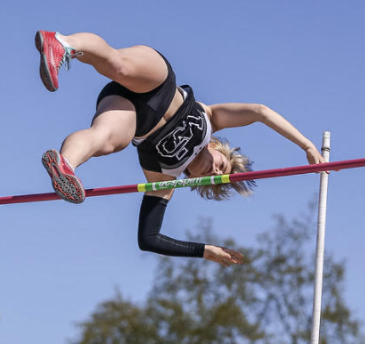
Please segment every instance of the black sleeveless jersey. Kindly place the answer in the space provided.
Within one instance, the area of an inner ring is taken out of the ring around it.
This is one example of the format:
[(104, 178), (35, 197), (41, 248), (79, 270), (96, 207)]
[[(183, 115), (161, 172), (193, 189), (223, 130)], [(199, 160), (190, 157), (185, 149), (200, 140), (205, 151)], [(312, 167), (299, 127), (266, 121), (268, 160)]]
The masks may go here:
[(132, 141), (137, 147), (140, 164), (146, 170), (162, 173), (177, 177), (186, 169), (189, 164), (210, 141), (211, 139), (212, 130), (210, 122), (202, 107), (195, 101), (193, 90), (188, 86), (181, 86), (186, 91), (187, 95), (184, 102), (173, 117), (162, 127), (150, 135), (140, 143), (136, 140)]

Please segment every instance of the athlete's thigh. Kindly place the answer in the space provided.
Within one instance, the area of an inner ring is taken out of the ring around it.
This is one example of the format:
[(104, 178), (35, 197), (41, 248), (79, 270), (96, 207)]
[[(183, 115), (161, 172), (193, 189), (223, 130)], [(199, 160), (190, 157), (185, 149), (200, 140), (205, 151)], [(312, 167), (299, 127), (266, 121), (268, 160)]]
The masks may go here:
[(118, 50), (124, 58), (126, 73), (120, 80), (116, 79), (115, 80), (132, 91), (139, 93), (147, 92), (154, 89), (163, 83), (167, 77), (168, 73), (168, 69), (165, 61), (157, 51), (150, 47), (142, 45), (139, 45), (126, 48)]
[(116, 148), (116, 150), (120, 150), (126, 147), (132, 140), (135, 134), (136, 128), (136, 114), (134, 106), (130, 101), (120, 96), (114, 95), (106, 97), (100, 101), (95, 115), (92, 121), (91, 128), (99, 131), (102, 135), (106, 135), (109, 143), (113, 144)]

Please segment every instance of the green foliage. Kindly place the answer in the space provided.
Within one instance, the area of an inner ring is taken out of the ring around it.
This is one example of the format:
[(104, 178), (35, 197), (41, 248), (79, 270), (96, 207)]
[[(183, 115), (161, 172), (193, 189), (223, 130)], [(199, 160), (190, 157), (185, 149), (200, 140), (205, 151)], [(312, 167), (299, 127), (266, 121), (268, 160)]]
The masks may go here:
[[(80, 324), (81, 336), (74, 344), (173, 344), (238, 344), (243, 343), (272, 344), (300, 344), (309, 343), (310, 337), (314, 274), (313, 238), (315, 231), (312, 209), (308, 213), (289, 222), (282, 216), (275, 216), (275, 228), (260, 235), (256, 248), (239, 248), (233, 239), (222, 240), (213, 236), (211, 222), (205, 219), (199, 226), (199, 235), (188, 235), (190, 239), (212, 243), (220, 242), (245, 254), (245, 264), (228, 268), (201, 259), (161, 258), (151, 291), (144, 305), (138, 306), (129, 301), (125, 301), (119, 293), (111, 300), (101, 304), (88, 321)], [(365, 340), (360, 335), (359, 322), (354, 319), (343, 297), (343, 287), (345, 272), (344, 262), (336, 262), (332, 256), (327, 255), (325, 263), (322, 309), (321, 336), (321, 344), (364, 344)]]
[(92, 315), (90, 320), (79, 325), (82, 331), (82, 339), (76, 343), (83, 344), (127, 344), (131, 343), (138, 344), (158, 344), (159, 336), (153, 322), (151, 322), (148, 316), (148, 311), (135, 305), (130, 302), (124, 300), (118, 292), (113, 300), (107, 301), (101, 304), (98, 308)]

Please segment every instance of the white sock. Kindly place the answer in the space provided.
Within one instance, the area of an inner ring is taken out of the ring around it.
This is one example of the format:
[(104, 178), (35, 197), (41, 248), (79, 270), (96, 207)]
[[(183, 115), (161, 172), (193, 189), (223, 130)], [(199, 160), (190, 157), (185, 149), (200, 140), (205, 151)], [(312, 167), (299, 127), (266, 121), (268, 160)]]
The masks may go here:
[(68, 45), (68, 43), (63, 40), (60, 36), (60, 33), (56, 32), (55, 37), (65, 48), (68, 48), (72, 50), (76, 50), (76, 49)]

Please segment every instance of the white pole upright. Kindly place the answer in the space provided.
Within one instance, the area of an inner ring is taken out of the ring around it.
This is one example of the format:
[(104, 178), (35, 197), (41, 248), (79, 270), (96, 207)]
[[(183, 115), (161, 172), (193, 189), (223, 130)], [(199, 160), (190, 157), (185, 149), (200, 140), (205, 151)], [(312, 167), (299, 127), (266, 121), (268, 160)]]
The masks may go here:
[[(327, 202), (328, 176), (327, 172), (321, 172), (320, 181), (320, 188), (318, 212), (317, 237), (316, 262), (315, 281), (314, 289), (313, 312), (312, 321), (311, 344), (319, 344), (320, 325), (321, 315), (322, 288), (323, 280), (324, 251), (325, 241), (326, 210)], [(322, 155), (326, 163), (329, 161), (330, 149), (330, 132), (323, 132), (322, 149)]]

